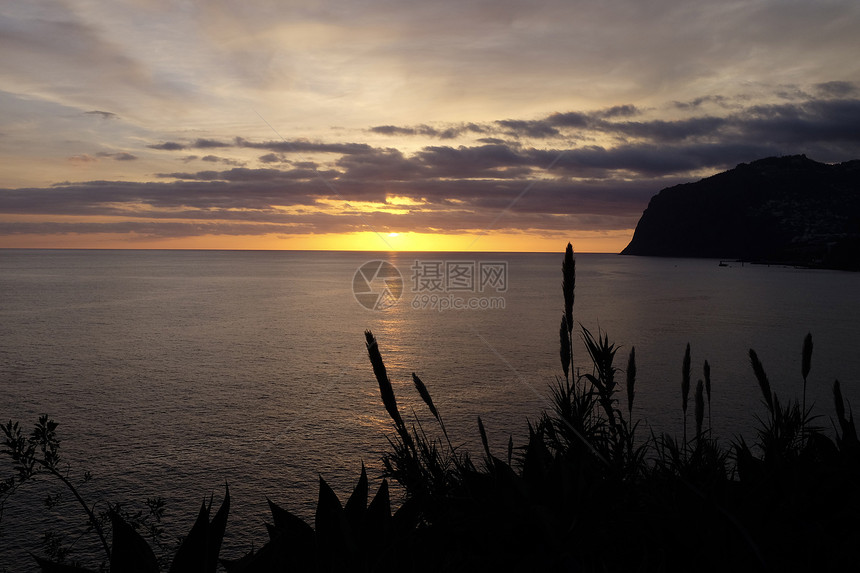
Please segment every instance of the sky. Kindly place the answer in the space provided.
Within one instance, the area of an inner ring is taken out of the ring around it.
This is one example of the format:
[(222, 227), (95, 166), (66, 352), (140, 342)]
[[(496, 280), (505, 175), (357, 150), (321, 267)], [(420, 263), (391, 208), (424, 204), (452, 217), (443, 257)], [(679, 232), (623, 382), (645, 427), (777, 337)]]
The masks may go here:
[(144, 248), (530, 251), (561, 251), (569, 240), (578, 252), (619, 252), (629, 241), (648, 200), (664, 187), (699, 179), (766, 156), (801, 154), (827, 164), (860, 158), (860, 2), (853, 0), (723, 0), (475, 1), (351, 0), (347, 2), (115, 0), (0, 2), (0, 248)]

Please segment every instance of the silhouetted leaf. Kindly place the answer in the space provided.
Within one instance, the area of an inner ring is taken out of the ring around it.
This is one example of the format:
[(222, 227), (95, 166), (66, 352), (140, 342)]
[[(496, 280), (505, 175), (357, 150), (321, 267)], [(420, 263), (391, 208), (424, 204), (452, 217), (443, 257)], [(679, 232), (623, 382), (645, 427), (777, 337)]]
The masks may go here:
[(288, 511), (283, 509), (270, 500), (267, 500), (272, 514), (275, 528), (282, 531), (288, 536), (301, 538), (303, 541), (312, 540), (313, 534), (313, 529), (305, 521)]
[(362, 465), (360, 477), (353, 491), (344, 508), (345, 515), (353, 531), (358, 531), (361, 527), (364, 513), (367, 507), (368, 491), (368, 480), (363, 462)]
[(201, 506), (194, 524), (189, 532), (183, 540), (174, 557), (169, 570), (170, 573), (181, 573), (189, 571), (202, 571), (202, 561), (205, 554), (206, 538), (206, 530), (208, 529), (209, 515), (209, 511), (204, 500)]
[(322, 563), (324, 568), (332, 567), (339, 569), (344, 567), (355, 553), (355, 544), (341, 504), (337, 496), (321, 476), (320, 478), (319, 495), (315, 518), (315, 530), (317, 542), (318, 556)]
[(230, 507), (230, 500), (229, 487), (225, 484), (225, 494), (219, 509), (212, 521), (207, 533), (207, 548), (206, 561), (208, 573), (214, 573), (216, 569), (218, 558), (226, 529), (226, 525)]
[(209, 518), (212, 500), (207, 508), (205, 501), (201, 506), (198, 516), (190, 532), (185, 538), (176, 553), (169, 571), (179, 573), (193, 572), (206, 573), (214, 573), (217, 567), (218, 558), (226, 526), (230, 503), (229, 488), (225, 487), (225, 495), (220, 508), (210, 525)]
[(110, 562), (112, 571), (134, 573), (158, 573), (159, 569), (157, 560), (152, 550), (143, 538), (115, 512), (111, 512), (111, 520), (113, 532), (113, 539)]
[(387, 480), (383, 480), (376, 494), (367, 509), (366, 516), (366, 527), (375, 534), (383, 535), (387, 533), (387, 529), (390, 525), (391, 517), (391, 511), (388, 485)]

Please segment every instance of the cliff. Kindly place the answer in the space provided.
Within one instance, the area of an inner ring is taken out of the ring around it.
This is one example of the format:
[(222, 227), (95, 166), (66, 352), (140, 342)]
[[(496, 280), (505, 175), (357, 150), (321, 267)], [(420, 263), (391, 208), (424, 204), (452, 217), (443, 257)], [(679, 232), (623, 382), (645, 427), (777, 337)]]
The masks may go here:
[(696, 182), (665, 188), (652, 198), (637, 225), (633, 238), (621, 254), (656, 256), (701, 257), (773, 262), (821, 267), (860, 270), (860, 160), (831, 165), (820, 163), (800, 155), (758, 160)]

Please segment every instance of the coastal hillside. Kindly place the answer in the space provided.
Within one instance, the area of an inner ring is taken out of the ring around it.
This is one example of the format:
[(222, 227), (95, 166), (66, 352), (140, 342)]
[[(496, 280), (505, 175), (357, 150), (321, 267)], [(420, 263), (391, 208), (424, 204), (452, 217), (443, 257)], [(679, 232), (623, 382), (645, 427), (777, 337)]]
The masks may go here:
[(860, 159), (833, 165), (815, 162), (802, 155), (762, 159), (692, 183), (678, 185), (664, 189), (652, 198), (637, 225), (633, 238), (621, 254), (655, 256), (702, 257), (783, 263), (845, 269), (860, 270)]

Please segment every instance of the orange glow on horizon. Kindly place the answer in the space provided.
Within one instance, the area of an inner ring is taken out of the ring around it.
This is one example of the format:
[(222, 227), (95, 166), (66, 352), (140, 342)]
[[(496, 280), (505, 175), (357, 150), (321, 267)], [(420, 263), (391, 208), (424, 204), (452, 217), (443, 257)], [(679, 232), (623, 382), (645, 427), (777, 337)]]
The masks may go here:
[(538, 235), (507, 233), (469, 234), (438, 234), (405, 232), (375, 233), (370, 231), (338, 234), (268, 235), (245, 235), (239, 236), (215, 235), (175, 238), (155, 238), (121, 234), (15, 235), (0, 238), (0, 248), (63, 249), (151, 249), (234, 250), (299, 250), (431, 252), (435, 251), (468, 252), (559, 252), (570, 241), (578, 252), (619, 253), (632, 239), (633, 229), (608, 232), (578, 231), (548, 235)]

